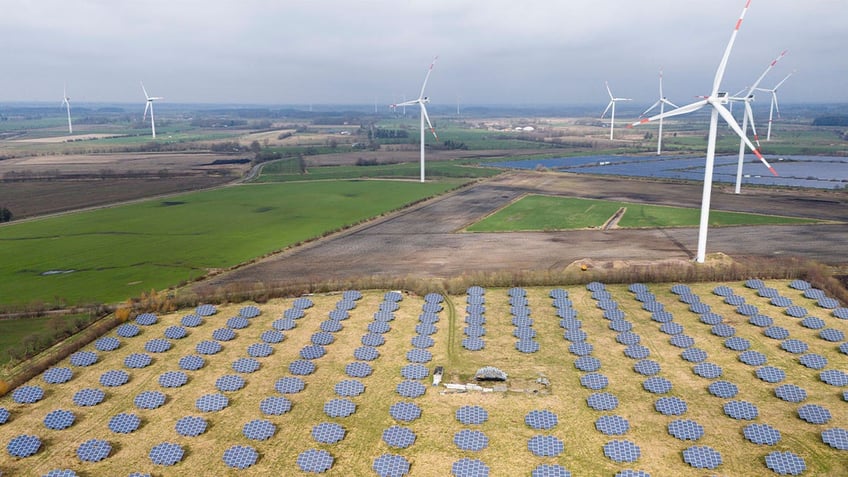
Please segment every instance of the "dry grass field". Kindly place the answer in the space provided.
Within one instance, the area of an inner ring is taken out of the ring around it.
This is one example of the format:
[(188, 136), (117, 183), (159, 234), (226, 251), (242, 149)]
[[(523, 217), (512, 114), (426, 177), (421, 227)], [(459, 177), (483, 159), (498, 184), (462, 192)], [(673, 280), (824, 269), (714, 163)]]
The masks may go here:
[[(605, 287), (660, 368), (659, 376), (672, 382), (667, 394), (651, 394), (642, 387), (647, 377), (633, 371), (635, 360), (627, 357), (602, 309), (585, 286), (565, 286), (602, 373), (610, 384), (602, 391), (583, 387), (574, 361), (547, 288), (528, 288), (526, 298), (540, 350), (531, 354), (517, 351), (507, 289), (488, 289), (485, 296), (485, 348), (474, 352), (463, 349), (466, 295), (448, 296), (435, 327), (428, 370), (444, 365), (446, 382), (466, 384), (480, 366), (493, 365), (509, 373), (508, 392), (449, 392), (424, 378), (425, 395), (406, 400), (397, 391), (425, 301), (419, 296), (405, 295), (371, 365), (373, 371), (368, 377), (352, 378), (345, 374), (384, 297), (383, 291), (366, 291), (325, 348), (326, 355), (313, 360), (315, 373), (300, 376), (306, 387), (300, 392), (283, 395), (274, 388), (279, 379), (293, 376), (289, 368), (343, 297), (341, 293), (309, 297), (314, 303), (266, 357), (257, 357), (258, 371), (238, 374), (232, 367), (275, 323), (294, 304), (291, 298), (255, 305), (262, 311), (215, 354), (206, 355), (203, 369), (186, 372), (189, 382), (180, 388), (163, 388), (157, 380), (162, 373), (179, 370), (179, 358), (194, 354), (198, 343), (208, 340), (247, 304), (221, 306), (198, 327), (187, 327), (187, 337), (170, 340), (171, 348), (163, 353), (145, 352), (145, 344), (179, 323), (192, 309), (164, 315), (133, 338), (120, 338), (120, 347), (113, 351), (96, 351), (94, 343), (84, 349), (98, 353), (97, 364), (77, 368), (65, 360), (56, 366), (73, 369), (73, 378), (64, 384), (47, 384), (40, 376), (27, 384), (43, 388), (46, 397), (32, 404), (15, 404), (12, 393), (0, 399), (0, 406), (11, 412), (7, 423), (0, 425), (0, 441), (4, 446), (18, 434), (39, 436), (42, 447), (32, 457), (14, 458), (4, 449), (0, 462), (3, 475), (41, 475), (53, 469), (70, 468), (82, 476), (121, 475), (139, 472), (162, 475), (307, 475), (298, 469), (298, 456), (310, 449), (326, 450), (335, 459), (326, 476), (375, 475), (372, 465), (383, 453), (401, 455), (410, 465), (409, 476), (450, 476), (453, 463), (465, 457), (483, 462), (494, 476), (528, 475), (540, 464), (558, 464), (576, 475), (612, 475), (624, 469), (641, 469), (654, 476), (771, 475), (763, 459), (772, 451), (791, 451), (804, 459), (807, 475), (847, 475), (846, 454), (822, 442), (822, 430), (848, 427), (844, 388), (820, 382), (820, 371), (801, 366), (798, 355), (781, 350), (781, 340), (771, 339), (712, 291), (723, 284), (797, 339), (828, 361), (825, 369), (846, 371), (847, 356), (839, 351), (840, 343), (819, 338), (820, 330), (807, 328), (741, 282), (692, 284), (690, 289), (742, 337), (773, 366), (785, 372), (786, 380), (772, 385), (755, 377), (756, 367), (743, 364), (735, 352), (670, 291), (672, 284), (650, 284), (649, 290), (715, 365), (723, 371), (717, 380), (695, 376), (692, 363), (681, 359), (681, 352), (624, 284)], [(722, 407), (728, 400), (712, 396), (706, 386), (719, 379), (738, 385), (737, 399), (753, 403), (760, 413), (754, 421), (737, 421), (725, 415)], [(365, 387), (364, 393), (348, 398), (356, 404), (356, 412), (345, 419), (325, 416), (324, 403), (336, 398), (335, 384), (357, 378)], [(848, 334), (848, 321), (840, 320), (782, 280), (765, 283), (824, 321), (827, 327)], [(216, 382), (221, 376), (240, 374), (247, 383), (240, 391), (225, 392), (230, 406), (216, 412), (200, 412), (195, 403), (203, 394), (218, 393)], [(694, 468), (685, 463), (681, 452), (694, 445), (709, 446), (721, 454), (722, 464), (712, 470)], [(222, 460), (226, 450), (235, 445), (251, 446), (259, 453), (257, 463), (244, 470), (229, 469)], [(774, 446), (756, 445), (745, 439), (742, 429), (751, 422), (772, 425), (783, 438)], [(640, 448), (640, 457), (633, 463), (618, 463), (604, 456), (604, 445), (613, 440), (628, 440)], [(153, 464), (147, 454), (162, 442), (178, 443), (186, 452), (181, 462), (168, 467)], [(703, 426), (704, 436), (695, 442), (679, 440), (668, 434), (667, 426), (676, 419), (690, 419)], [(79, 461), (76, 449), (90, 439), (104, 439), (112, 446), (108, 457), (97, 463)], [(320, 444), (310, 435), (314, 425), (331, 421), (345, 428), (344, 438), (336, 444)], [(527, 446), (536, 435), (553, 436), (565, 445), (558, 456), (538, 457)], [(396, 424), (414, 432), (415, 442), (405, 449), (392, 448), (382, 440), (383, 431)], [(596, 430), (595, 421), (603, 415), (616, 415), (628, 420), (629, 430), (621, 436), (607, 436)], [(175, 430), (176, 421), (185, 416), (201, 416), (209, 423), (206, 432), (196, 437), (182, 437)], [(482, 431), (489, 443), (480, 451), (461, 450), (452, 440), (462, 430)], [(249, 440), (241, 429), (253, 419), (267, 419), (277, 428), (270, 440)], [(663, 395), (683, 398), (689, 407), (682, 416), (665, 416), (655, 411), (654, 402)], [(77, 421), (66, 430), (48, 430), (41, 421), (56, 408), (73, 411)], [(807, 403), (827, 407), (832, 417), (825, 425), (810, 424), (798, 418), (798, 409)], [(109, 431), (109, 419), (122, 412), (140, 416), (141, 426), (129, 435)], [(558, 415), (558, 423), (549, 430), (534, 430), (524, 423), (526, 414), (545, 409)], [(85, 388), (104, 388), (107, 398), (97, 406), (79, 407), (72, 402), (75, 391)], [(421, 417), (410, 422), (395, 421), (388, 409), (399, 401), (413, 402), (422, 409)], [(463, 425), (454, 416), (465, 405), (482, 406), (489, 418), (481, 425)], [(775, 396), (775, 387), (789, 382), (807, 390), (807, 399), (801, 403), (786, 402)], [(168, 397), (159, 409), (137, 409), (132, 401), (142, 391), (160, 391)], [(616, 395), (619, 407), (602, 413), (587, 406), (587, 398), (597, 391)], [(285, 396), (293, 406), (282, 415), (263, 415), (259, 404), (269, 396)], [(127, 370), (130, 382), (118, 387), (103, 387), (98, 381), (107, 370)], [(126, 368), (123, 360), (133, 352), (151, 355), (153, 364), (141, 369)], [(534, 383), (542, 375), (550, 381), (549, 388)]]

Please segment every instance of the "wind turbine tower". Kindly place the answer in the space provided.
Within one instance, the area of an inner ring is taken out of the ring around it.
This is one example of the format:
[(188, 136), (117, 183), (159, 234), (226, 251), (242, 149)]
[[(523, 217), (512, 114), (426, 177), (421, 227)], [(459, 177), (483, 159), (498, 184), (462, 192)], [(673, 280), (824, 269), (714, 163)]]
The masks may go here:
[(610, 134), (610, 140), (612, 140), (614, 131), (615, 111), (615, 106), (616, 102), (623, 101), (631, 101), (631, 98), (621, 98), (615, 97), (611, 92), (608, 82), (605, 82), (606, 87), (610, 100), (606, 108), (602, 114), (602, 119), (611, 108)]
[(794, 70), (782, 80), (772, 89), (757, 88), (757, 90), (765, 92), (771, 93), (771, 103), (768, 124), (766, 141), (770, 141), (771, 130), (773, 119), (773, 113), (776, 109), (779, 117), (780, 117), (779, 107), (777, 97), (777, 91), (787, 79), (794, 74)]
[(67, 94), (66, 85), (63, 89), (63, 98), (62, 105), (66, 107), (67, 111), (68, 126), (69, 134), (73, 134), (72, 123), (70, 109), (70, 98)]
[(149, 109), (151, 120), (151, 127), (152, 137), (155, 138), (156, 136), (154, 114), (154, 110), (153, 105), (154, 101), (164, 99), (161, 97), (153, 97), (149, 96), (142, 82), (141, 85), (146, 98), (146, 103), (143, 120), (146, 120), (146, 116)]
[(436, 140), (438, 140), (435, 130), (432, 125), (425, 106), (429, 101), (429, 97), (424, 95), (425, 90), (429, 77), (438, 58), (437, 55), (430, 65), (427, 72), (418, 99), (407, 101), (390, 106), (394, 108), (398, 106), (403, 107), (417, 105), (420, 107), (420, 182), (424, 184), (425, 180), (425, 120), (431, 132)]
[[(659, 99), (649, 108), (640, 115), (643, 117), (658, 106), (660, 109), (660, 115), (664, 114), (664, 106), (668, 105), (675, 108), (679, 107), (673, 103), (664, 96), (662, 84), (663, 78), (663, 72), (661, 68), (659, 71)], [(657, 155), (661, 155), (662, 142), (663, 122), (662, 118), (660, 118), (659, 123), (658, 138), (657, 151)]]

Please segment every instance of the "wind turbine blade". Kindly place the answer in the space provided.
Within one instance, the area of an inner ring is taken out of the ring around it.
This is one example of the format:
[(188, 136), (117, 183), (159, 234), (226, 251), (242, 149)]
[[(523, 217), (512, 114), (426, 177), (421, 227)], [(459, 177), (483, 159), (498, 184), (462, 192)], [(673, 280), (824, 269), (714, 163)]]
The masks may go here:
[(752, 0), (747, 0), (747, 1), (737, 21), (718, 68), (715, 76), (712, 91), (710, 96), (715, 97), (717, 94), (726, 69), (727, 63), (735, 41), (736, 37), (741, 26), (745, 15)]
[(660, 68), (659, 73), (659, 90), (660, 96), (659, 96), (661, 99), (664, 98), (663, 91), (663, 72), (662, 68)]
[(785, 56), (788, 51), (789, 50), (785, 50), (779, 54), (767, 67), (759, 77), (752, 85), (748, 90), (746, 97), (751, 95), (765, 77), (770, 70)]
[(433, 127), (428, 114), (425, 106), (423, 102), (420, 103), (421, 111), (429, 127), (431, 132), (436, 140), (438, 140), (438, 137)]
[(148, 101), (146, 104), (143, 117), (143, 120), (146, 120), (146, 116), (148, 111), (150, 108), (152, 103)]
[(664, 101), (660, 100), (657, 100), (653, 105), (640, 114), (640, 117), (643, 117), (648, 113), (654, 109), (658, 106)]
[(745, 135), (741, 128), (736, 122), (731, 113), (721, 104), (712, 103), (713, 106), (727, 123), (763, 163), (774, 176), (778, 176), (776, 171), (766, 160), (754, 145)]
[(426, 74), (424, 81), (422, 85), (421, 91), (418, 99), (420, 99), (424, 98), (424, 93), (428, 80), (436, 62), (438, 58), (438, 56), (436, 56), (431, 63)]
[(749, 101), (745, 101), (745, 113), (747, 116), (752, 132), (754, 136), (754, 141), (758, 149), (761, 147), (758, 135), (755, 127), (753, 111)]
[(605, 81), (605, 85), (608, 92), (608, 94), (611, 100), (614, 100), (614, 98), (613, 94), (612, 94), (609, 86), (607, 81)]
[(601, 119), (603, 119), (606, 114), (613, 105), (615, 100), (611, 99), (601, 116)]
[(143, 84), (143, 82), (140, 82), (142, 88), (145, 96), (145, 98), (149, 100), (150, 98)]
[(407, 101), (400, 103), (398, 103), (391, 106), (397, 107), (400, 106), (412, 106), (417, 104), (421, 101), (417, 100), (413, 100), (411, 101)]
[(777, 114), (778, 119), (779, 118), (781, 117), (779, 109), (779, 106), (776, 89), (772, 93), (773, 95), (775, 110)]
[(790, 73), (773, 88), (774, 92), (775, 91), (780, 88), (780, 86), (794, 74), (794, 71)]
[(660, 119), (666, 118), (689, 113), (697, 110), (703, 107), (707, 104), (707, 100), (705, 99), (679, 108), (656, 115), (649, 118), (644, 118), (627, 126), (628, 128)]
[(662, 102), (670, 106), (676, 108), (680, 108), (676, 104), (665, 98), (661, 99)]

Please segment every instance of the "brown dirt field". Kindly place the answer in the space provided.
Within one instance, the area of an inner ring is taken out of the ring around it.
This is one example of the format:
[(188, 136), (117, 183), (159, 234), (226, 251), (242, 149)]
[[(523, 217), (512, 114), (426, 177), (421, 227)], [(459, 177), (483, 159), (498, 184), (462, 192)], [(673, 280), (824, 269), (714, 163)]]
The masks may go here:
[[(695, 183), (678, 183), (594, 177), (556, 173), (510, 172), (401, 212), (202, 282), (196, 287), (206, 289), (237, 282), (246, 283), (267, 282), (296, 284), (373, 276), (446, 278), (476, 272), (561, 269), (578, 260), (641, 263), (663, 260), (692, 260), (697, 244), (697, 228), (630, 229), (495, 233), (460, 233), (463, 228), (528, 193), (536, 193), (699, 208), (702, 185)], [(730, 256), (774, 256), (801, 257), (833, 264), (848, 263), (848, 223), (844, 222), (848, 208), (848, 196), (845, 192), (748, 188), (739, 196), (723, 186), (715, 188), (712, 200), (714, 210), (720, 210), (814, 218), (832, 222), (812, 225), (742, 226), (709, 229), (707, 253), (721, 252)]]
[[(386, 150), (374, 151), (365, 150), (352, 152), (311, 156), (306, 158), (308, 165), (312, 166), (353, 165), (358, 159), (371, 160), (376, 160), (381, 163), (414, 162), (420, 160), (420, 151), (417, 145), (392, 145), (385, 146)], [(426, 151), (426, 161), (442, 161), (460, 159), (476, 159), (524, 157), (532, 155), (551, 154), (556, 153), (557, 149), (540, 149), (536, 150), (528, 149), (506, 149), (502, 150), (495, 149), (486, 151), (476, 150)]]
[(15, 158), (0, 161), (0, 178), (9, 171), (22, 172), (27, 171), (36, 172), (51, 171), (59, 169), (64, 173), (71, 174), (87, 173), (99, 174), (101, 170), (110, 169), (117, 173), (155, 171), (167, 169), (173, 172), (187, 171), (204, 172), (210, 170), (232, 169), (245, 170), (250, 166), (242, 165), (209, 165), (216, 160), (229, 160), (251, 157), (247, 154), (240, 156), (206, 153), (127, 153), (109, 154), (85, 154), (51, 155)]

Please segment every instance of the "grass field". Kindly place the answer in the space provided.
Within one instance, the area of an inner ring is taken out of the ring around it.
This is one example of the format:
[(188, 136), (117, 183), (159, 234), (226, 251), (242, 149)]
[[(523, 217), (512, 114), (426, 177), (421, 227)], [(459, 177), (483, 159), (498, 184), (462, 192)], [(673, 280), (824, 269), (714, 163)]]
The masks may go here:
[[(372, 178), (413, 178), (418, 179), (420, 174), (420, 166), (416, 163), (406, 163), (366, 166), (336, 166), (314, 167), (309, 168), (307, 174), (301, 174), (296, 159), (274, 161), (264, 166), (257, 182), (283, 182), (309, 180)], [(456, 161), (436, 162), (426, 164), (425, 172), (427, 178), (482, 178), (496, 175), (501, 172), (496, 169), (476, 167), (470, 167)]]
[(26, 303), (37, 300), (49, 302), (59, 297), (71, 302), (118, 302), (145, 290), (160, 289), (203, 275), (211, 269), (226, 268), (262, 255), (387, 212), (424, 198), (444, 192), (460, 184), (458, 180), (424, 183), (377, 181), (333, 181), (278, 185), (274, 184), (240, 186), (173, 197), (7, 226), (0, 229), (0, 295), (4, 303)]
[[(839, 352), (837, 343), (826, 341), (751, 289), (738, 282), (690, 285), (692, 292), (767, 361), (787, 374), (784, 382), (771, 384), (756, 378), (757, 367), (749, 366), (686, 305), (670, 292), (671, 284), (651, 284), (649, 290), (707, 356), (707, 361), (722, 368), (720, 378), (706, 379), (693, 374), (694, 363), (681, 359), (681, 352), (624, 284), (606, 287), (650, 356), (673, 387), (669, 393), (653, 394), (642, 388), (647, 377), (637, 373), (611, 325), (585, 286), (565, 287), (592, 351), (609, 383), (602, 391), (582, 387), (569, 341), (565, 340), (547, 288), (527, 289), (527, 301), (540, 350), (529, 354), (516, 351), (507, 289), (488, 289), (485, 296), (485, 349), (473, 352), (462, 349), (466, 296), (450, 296), (439, 315), (428, 369), (445, 366), (445, 382), (464, 383), (483, 365), (497, 366), (509, 374), (509, 392), (443, 393), (425, 378), (425, 395), (408, 400), (396, 394), (424, 301), (420, 297), (405, 295), (373, 362), (371, 375), (356, 379), (366, 386), (363, 394), (349, 397), (357, 411), (347, 418), (330, 418), (323, 413), (325, 403), (338, 397), (334, 386), (350, 378), (345, 372), (383, 299), (383, 292), (367, 291), (324, 349), (327, 355), (313, 360), (315, 373), (298, 376), (306, 385), (302, 391), (283, 395), (274, 388), (279, 379), (293, 376), (289, 369), (342, 297), (338, 294), (310, 297), (315, 303), (266, 357), (257, 358), (259, 370), (239, 375), (247, 382), (241, 390), (224, 392), (230, 405), (217, 412), (201, 412), (194, 406), (198, 397), (216, 392), (216, 382), (221, 376), (237, 374), (232, 366), (292, 305), (291, 298), (258, 305), (262, 313), (222, 345), (222, 352), (204, 356), (205, 365), (198, 371), (186, 371), (188, 383), (175, 389), (158, 385), (161, 373), (178, 370), (180, 357), (196, 354), (195, 348), (247, 304), (225, 306), (177, 341), (165, 353), (150, 353), (152, 365), (134, 370), (122, 364), (131, 353), (145, 353), (145, 344), (179, 323), (188, 310), (161, 316), (153, 326), (141, 326), (137, 337), (121, 338), (118, 350), (97, 352), (96, 365), (75, 368), (66, 359), (57, 366), (72, 368), (73, 378), (64, 384), (48, 384), (39, 377), (27, 384), (44, 388), (45, 398), (33, 404), (17, 404), (8, 396), (0, 398), (0, 406), (10, 411), (9, 421), (0, 426), (0, 444), (22, 434), (36, 435), (43, 442), (35, 456), (20, 459), (4, 454), (0, 467), (4, 475), (41, 475), (53, 469), (70, 468), (82, 475), (124, 475), (134, 472), (180, 476), (235, 474), (221, 458), (232, 445), (250, 446), (260, 454), (256, 463), (238, 475), (308, 475), (298, 469), (297, 457), (309, 449), (325, 450), (335, 459), (326, 476), (374, 475), (372, 463), (383, 454), (397, 454), (410, 463), (410, 476), (446, 476), (459, 458), (479, 459), (496, 476), (527, 475), (540, 464), (559, 464), (576, 475), (612, 475), (624, 469), (641, 469), (655, 476), (772, 475), (763, 462), (772, 451), (791, 451), (805, 460), (806, 475), (839, 476), (848, 474), (848, 458), (821, 441), (822, 430), (848, 427), (842, 388), (819, 381), (820, 372), (801, 365), (797, 356), (781, 349), (781, 340), (771, 339), (712, 291), (723, 284), (797, 339), (828, 361), (827, 370), (845, 369), (846, 355)], [(848, 321), (839, 320), (781, 280), (765, 284), (825, 321), (827, 327), (848, 334)], [(696, 469), (683, 462), (682, 451), (695, 445), (708, 446), (721, 454), (722, 464), (712, 470)], [(183, 461), (167, 468), (152, 463), (147, 453), (163, 441), (177, 443), (185, 450)], [(613, 440), (628, 440), (640, 448), (640, 456), (633, 463), (617, 463), (604, 455), (603, 446)], [(780, 431), (781, 440), (772, 446), (751, 444), (743, 435), (743, 428), (752, 423), (767, 424)], [(75, 450), (88, 439), (104, 439), (112, 446), (108, 457), (97, 463), (79, 461)], [(696, 441), (677, 440), (668, 433), (667, 426), (677, 419), (690, 419), (703, 427), (704, 435)], [(542, 434), (562, 441), (565, 450), (557, 456), (539, 457), (527, 450), (529, 440)], [(343, 426), (345, 437), (336, 444), (320, 444), (310, 435), (314, 426), (329, 421)], [(415, 435), (414, 443), (405, 449), (392, 448), (382, 440), (383, 431), (394, 425), (409, 428)], [(757, 407), (758, 416), (751, 421), (737, 421), (725, 415), (722, 408), (729, 400), (745, 400)], [(479, 451), (460, 450), (452, 439), (460, 430), (482, 431), (489, 444)], [(196, 438), (177, 435), (176, 420), (188, 415), (205, 418), (209, 428)], [(118, 413), (132, 413), (142, 418), (139, 429), (127, 435), (111, 432), (107, 424)], [(255, 419), (268, 420), (276, 431), (267, 441), (250, 440), (242, 434), (243, 425)], [(56, 408), (73, 411), (77, 420), (66, 430), (48, 430), (41, 421)], [(534, 430), (525, 424), (525, 416), (534, 409), (555, 412), (559, 422), (549, 430)], [(630, 426), (623, 435), (607, 436), (596, 430), (596, 420), (605, 415), (621, 416)], [(810, 424), (798, 418), (798, 409), (810, 403), (829, 409), (832, 418), (825, 424)], [(684, 400), (688, 408), (681, 416), (667, 416), (654, 411), (657, 398), (674, 396)], [(399, 401), (413, 402), (423, 410), (420, 418), (408, 422), (394, 420), (388, 410)], [(106, 390), (104, 403), (82, 408), (71, 401), (76, 391), (87, 387)], [(489, 418), (481, 425), (462, 425), (454, 414), (465, 405), (482, 406)], [(802, 387), (808, 395), (803, 403), (788, 403), (775, 396), (775, 388), (787, 382)], [(168, 398), (159, 409), (138, 409), (132, 402), (141, 391), (160, 391)], [(287, 397), (292, 410), (279, 415), (264, 415), (259, 402), (270, 396)], [(598, 391), (616, 396), (618, 407), (598, 412), (587, 406), (587, 398)], [(717, 379), (733, 382), (740, 392), (731, 399), (715, 398), (706, 387)], [(107, 370), (125, 370), (130, 376), (127, 385), (105, 388), (97, 382)], [(542, 375), (550, 379), (550, 387), (534, 393), (534, 381)]]
[[(627, 208), (617, 226), (627, 228), (656, 227), (689, 227), (698, 225), (700, 218), (700, 209), (695, 209), (646, 205), (642, 204), (536, 195), (528, 195), (467, 228), (468, 231), (477, 232), (557, 230), (600, 227), (621, 208)], [(814, 220), (719, 211), (710, 211), (710, 226), (785, 224), (814, 223)]]

